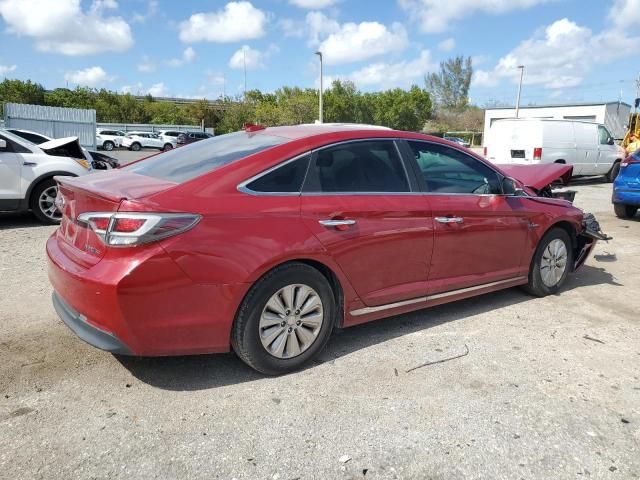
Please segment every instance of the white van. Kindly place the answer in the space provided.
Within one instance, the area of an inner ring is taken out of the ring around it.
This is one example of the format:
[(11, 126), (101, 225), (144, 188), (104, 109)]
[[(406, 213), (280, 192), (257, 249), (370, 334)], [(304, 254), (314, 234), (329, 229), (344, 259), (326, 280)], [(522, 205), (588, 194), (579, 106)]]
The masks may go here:
[(606, 175), (611, 182), (617, 176), (624, 153), (621, 147), (617, 146), (606, 127), (597, 123), (566, 120), (542, 119), (502, 119), (494, 122), (485, 141), (485, 157), (493, 163), (502, 164), (566, 163), (574, 166), (573, 176), (589, 175)]

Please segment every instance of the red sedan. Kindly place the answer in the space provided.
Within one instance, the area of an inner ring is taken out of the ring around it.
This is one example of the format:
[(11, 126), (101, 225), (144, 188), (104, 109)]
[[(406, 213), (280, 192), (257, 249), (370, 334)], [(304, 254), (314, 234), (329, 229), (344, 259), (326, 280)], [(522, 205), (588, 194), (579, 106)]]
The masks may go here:
[(421, 134), (332, 124), (269, 128), (250, 126), (245, 131), (215, 137), (114, 170), (80, 178), (58, 177), (60, 195), (56, 201), (63, 214), (61, 225), (46, 243), (54, 306), (65, 323), (86, 342), (113, 353), (152, 356), (234, 351), (250, 366), (269, 375), (295, 370), (322, 350), (334, 328), (344, 327), (518, 285), (537, 296), (557, 293), (569, 273), (582, 264), (598, 238), (583, 223), (583, 212), (564, 200), (542, 197), (539, 190), (572, 168), (567, 166), (519, 167), (513, 175), (453, 143)]

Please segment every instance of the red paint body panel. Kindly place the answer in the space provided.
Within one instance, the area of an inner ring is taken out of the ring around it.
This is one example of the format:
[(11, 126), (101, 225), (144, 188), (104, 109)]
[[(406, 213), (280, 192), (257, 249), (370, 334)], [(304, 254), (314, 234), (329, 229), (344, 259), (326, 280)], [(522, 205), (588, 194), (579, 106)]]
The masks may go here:
[[(321, 126), (271, 128), (254, 133), (280, 136), (291, 141), (219, 168), (180, 185), (131, 173), (126, 168), (60, 182), (65, 201), (63, 223), (47, 242), (49, 279), (58, 295), (96, 327), (114, 334), (136, 355), (165, 355), (229, 351), (232, 321), (250, 286), (276, 265), (295, 260), (322, 264), (335, 275), (343, 293), (343, 326), (348, 326), (522, 283), (538, 241), (553, 224), (565, 221), (579, 233), (583, 213), (563, 200), (504, 196), (407, 194), (383, 195), (252, 195), (237, 190), (240, 183), (288, 159), (337, 141), (368, 138), (413, 138), (451, 145), (447, 142), (419, 134), (386, 130), (360, 130)], [(193, 229), (155, 243), (134, 247), (106, 247), (94, 233), (75, 220), (78, 214), (89, 211), (124, 212), (186, 212), (202, 216)], [(354, 316), (350, 312), (514, 277), (507, 283), (397, 308)], [(356, 224), (344, 229), (322, 227), (317, 221), (334, 218), (356, 219)], [(464, 216), (463, 224), (441, 224), (433, 220), (439, 216)]]

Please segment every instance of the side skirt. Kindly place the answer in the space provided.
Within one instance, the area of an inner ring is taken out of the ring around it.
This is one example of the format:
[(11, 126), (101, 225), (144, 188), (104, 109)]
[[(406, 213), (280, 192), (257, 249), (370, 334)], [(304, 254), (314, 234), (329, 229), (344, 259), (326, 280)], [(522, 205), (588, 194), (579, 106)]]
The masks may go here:
[(349, 312), (351, 316), (356, 317), (377, 313), (385, 312), (395, 309), (401, 309), (405, 311), (415, 310), (477, 295), (492, 291), (511, 287), (527, 283), (529, 277), (523, 276), (497, 281), (431, 295), (403, 301), (374, 307), (367, 307), (355, 310)]

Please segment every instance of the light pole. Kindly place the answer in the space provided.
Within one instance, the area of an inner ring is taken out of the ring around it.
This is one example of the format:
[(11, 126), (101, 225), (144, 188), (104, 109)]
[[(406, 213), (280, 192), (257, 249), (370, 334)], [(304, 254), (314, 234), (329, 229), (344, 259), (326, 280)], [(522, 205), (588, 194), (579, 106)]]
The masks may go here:
[(524, 65), (520, 65), (516, 68), (520, 69), (520, 78), (517, 97), (516, 106), (515, 118), (519, 118), (519, 115), (520, 103), (522, 86), (524, 73)]
[(319, 101), (319, 123), (323, 123), (323, 59), (322, 52), (318, 51), (314, 53), (319, 56), (320, 64), (320, 80)]

